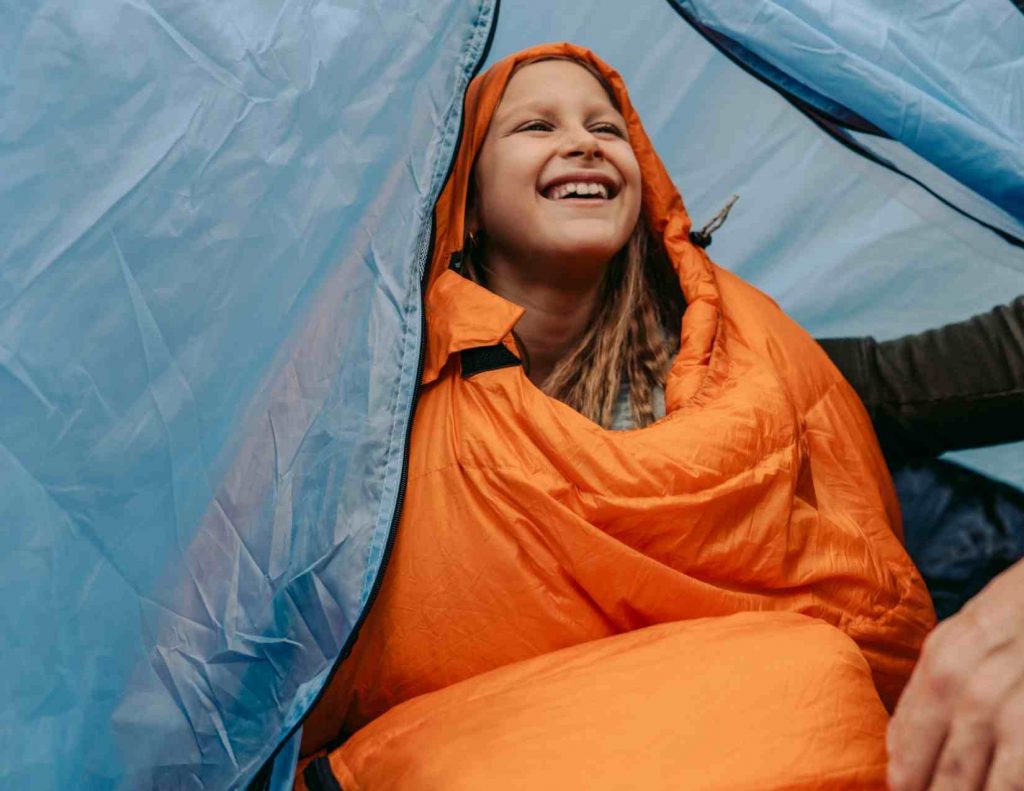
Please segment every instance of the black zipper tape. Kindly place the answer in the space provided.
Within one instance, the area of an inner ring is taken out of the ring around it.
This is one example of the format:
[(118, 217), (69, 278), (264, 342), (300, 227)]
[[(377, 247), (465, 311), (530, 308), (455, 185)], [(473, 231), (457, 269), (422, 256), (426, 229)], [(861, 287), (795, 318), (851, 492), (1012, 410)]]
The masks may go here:
[(306, 767), (303, 773), (303, 778), (309, 791), (344, 791), (332, 772), (329, 761), (324, 755), (310, 762)]

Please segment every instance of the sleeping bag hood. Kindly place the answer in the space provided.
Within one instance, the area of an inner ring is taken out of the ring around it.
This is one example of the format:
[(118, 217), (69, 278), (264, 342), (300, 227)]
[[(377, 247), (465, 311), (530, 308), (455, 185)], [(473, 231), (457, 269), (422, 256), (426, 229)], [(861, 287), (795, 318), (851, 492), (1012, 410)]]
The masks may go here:
[(522, 62), (547, 57), (573, 58), (585, 62), (601, 73), (611, 86), (619, 109), (626, 121), (629, 139), (643, 173), (642, 214), (655, 236), (664, 239), (674, 267), (680, 274), (685, 298), (689, 304), (681, 362), (670, 379), (666, 402), (669, 411), (694, 396), (709, 372), (705, 356), (710, 352), (717, 332), (717, 294), (703, 252), (687, 241), (692, 224), (679, 195), (642, 127), (621, 77), (589, 50), (565, 42), (528, 48), (499, 62), (471, 83), (466, 94), (463, 136), (448, 183), (438, 201), (435, 213), (436, 244), (430, 267), (427, 297), (428, 343), (423, 383), (435, 380), (451, 354), (473, 347), (499, 343), (508, 335), (524, 311), (458, 274), (465, 234), (466, 205), (473, 165), (485, 138), (493, 114), (513, 73)]

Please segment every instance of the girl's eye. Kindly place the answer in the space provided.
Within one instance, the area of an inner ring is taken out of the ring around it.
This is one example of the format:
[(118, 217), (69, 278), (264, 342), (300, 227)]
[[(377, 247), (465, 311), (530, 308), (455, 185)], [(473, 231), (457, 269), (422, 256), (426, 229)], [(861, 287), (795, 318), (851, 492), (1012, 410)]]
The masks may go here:
[[(610, 134), (620, 138), (625, 139), (625, 134), (617, 125), (610, 123), (601, 123), (590, 127), (590, 131), (595, 134)], [(516, 130), (521, 132), (532, 131), (552, 131), (554, 127), (551, 123), (543, 120), (533, 120), (522, 125)]]
[(599, 124), (592, 128), (592, 132), (600, 134), (611, 134), (624, 139), (626, 134), (617, 126), (613, 124), (607, 123), (605, 124)]

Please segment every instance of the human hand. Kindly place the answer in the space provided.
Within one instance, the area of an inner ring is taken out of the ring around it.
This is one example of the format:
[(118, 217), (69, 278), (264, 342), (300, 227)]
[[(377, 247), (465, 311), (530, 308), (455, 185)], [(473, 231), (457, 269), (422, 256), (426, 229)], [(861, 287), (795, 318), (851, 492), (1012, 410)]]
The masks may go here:
[(967, 791), (1024, 789), (1024, 561), (1020, 561), (993, 580), (956, 615), (943, 622), (927, 637), (919, 662), (897, 706), (888, 730), (889, 762), (888, 779), (892, 791)]

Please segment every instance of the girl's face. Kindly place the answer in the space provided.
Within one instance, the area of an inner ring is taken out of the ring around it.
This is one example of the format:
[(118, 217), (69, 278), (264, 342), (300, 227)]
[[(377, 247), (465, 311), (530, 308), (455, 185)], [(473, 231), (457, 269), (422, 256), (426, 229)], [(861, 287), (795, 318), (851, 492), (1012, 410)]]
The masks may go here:
[(493, 117), (474, 169), (476, 198), (468, 217), (469, 231), (484, 231), (489, 264), (498, 262), (546, 266), (573, 267), (565, 275), (594, 276), (627, 241), (639, 217), (641, 194), (640, 168), (627, 137), (625, 122), (596, 78), (581, 65), (561, 59), (528, 64), (514, 74)]

